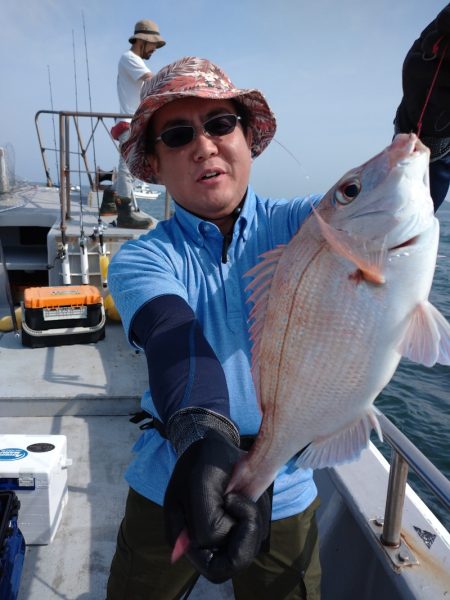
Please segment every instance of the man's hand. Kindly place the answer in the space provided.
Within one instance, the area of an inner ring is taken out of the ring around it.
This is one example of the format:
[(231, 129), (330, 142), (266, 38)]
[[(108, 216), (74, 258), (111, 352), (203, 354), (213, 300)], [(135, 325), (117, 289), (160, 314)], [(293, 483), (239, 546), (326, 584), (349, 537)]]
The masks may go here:
[(169, 543), (174, 546), (181, 533), (187, 530), (189, 538), (187, 555), (198, 571), (213, 583), (223, 582), (250, 565), (259, 552), (262, 543), (268, 535), (270, 523), (270, 501), (267, 492), (256, 503), (240, 494), (232, 493), (224, 494), (235, 464), (241, 456), (241, 452), (226, 436), (211, 429), (204, 438), (191, 444), (178, 460), (167, 489), (164, 502), (166, 530)]

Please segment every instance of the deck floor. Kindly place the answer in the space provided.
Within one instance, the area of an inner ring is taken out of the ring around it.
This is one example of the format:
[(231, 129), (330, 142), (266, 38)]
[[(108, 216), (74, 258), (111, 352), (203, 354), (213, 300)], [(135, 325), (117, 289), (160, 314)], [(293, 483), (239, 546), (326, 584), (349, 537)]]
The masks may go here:
[(20, 338), (12, 332), (0, 335), (0, 360), (2, 375), (0, 390), (0, 415), (5, 416), (28, 416), (129, 414), (139, 408), (140, 397), (148, 384), (146, 359), (142, 354), (138, 354), (128, 345), (121, 323), (107, 321), (105, 339), (95, 343), (68, 345), (44, 348), (28, 348), (23, 346)]
[[(0, 391), (0, 434), (64, 434), (67, 438), (68, 456), (74, 462), (68, 469), (69, 497), (54, 539), (49, 545), (27, 546), (18, 600), (102, 600), (105, 596), (105, 588), (119, 524), (123, 513), (127, 491), (124, 472), (132, 457), (131, 448), (141, 432), (137, 426), (129, 422), (129, 414), (138, 409), (140, 397), (147, 384), (147, 369), (145, 357), (135, 353), (126, 340), (121, 324), (107, 323), (105, 339), (99, 343), (36, 349), (24, 348), (14, 333), (0, 334), (0, 361), (2, 376)], [(210, 598), (220, 600), (233, 597), (230, 585), (214, 586), (201, 578), (189, 599)]]
[[(49, 545), (27, 546), (18, 600), (102, 600), (105, 596), (105, 588), (115, 544), (117, 532), (123, 512), (127, 488), (123, 475), (131, 456), (131, 448), (140, 431), (126, 416), (59, 416), (49, 417), (0, 418), (0, 431), (12, 434), (63, 434), (67, 436), (69, 456), (74, 462), (68, 469), (69, 500), (63, 511), (63, 515), (54, 540)], [(222, 600), (234, 598), (230, 585), (214, 586), (202, 578), (190, 596), (190, 600), (204, 598)]]

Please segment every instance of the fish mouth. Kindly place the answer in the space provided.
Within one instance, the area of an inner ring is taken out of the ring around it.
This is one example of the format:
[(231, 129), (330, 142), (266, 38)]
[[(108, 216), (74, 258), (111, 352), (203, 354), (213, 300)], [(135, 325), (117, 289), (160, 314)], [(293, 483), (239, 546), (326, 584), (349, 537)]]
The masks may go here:
[(419, 236), (417, 235), (397, 245), (390, 248), (389, 247), (389, 251), (394, 251), (403, 248), (411, 246), (415, 244), (419, 238)]

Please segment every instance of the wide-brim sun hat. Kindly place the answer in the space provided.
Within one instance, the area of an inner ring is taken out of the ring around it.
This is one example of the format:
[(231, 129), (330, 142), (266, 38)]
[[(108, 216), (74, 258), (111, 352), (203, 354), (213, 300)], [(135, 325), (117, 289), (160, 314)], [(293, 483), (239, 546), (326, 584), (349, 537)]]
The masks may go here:
[(134, 29), (134, 33), (129, 39), (129, 43), (133, 44), (136, 39), (141, 39), (145, 41), (155, 43), (158, 49), (160, 48), (166, 44), (166, 43), (161, 36), (158, 25), (153, 21), (148, 19), (144, 19), (137, 22)]
[(181, 98), (195, 97), (207, 99), (227, 100), (232, 99), (245, 106), (248, 117), (247, 127), (252, 131), (251, 153), (253, 158), (257, 157), (268, 145), (274, 136), (276, 128), (276, 119), (262, 93), (256, 89), (237, 89), (222, 69), (208, 60), (196, 57), (186, 57), (164, 67), (151, 78), (145, 81), (141, 94), (142, 100), (132, 120), (129, 139), (122, 145), (121, 151), (133, 176), (149, 183), (158, 183), (148, 159), (146, 147), (146, 138), (149, 121), (157, 110), (168, 103)]

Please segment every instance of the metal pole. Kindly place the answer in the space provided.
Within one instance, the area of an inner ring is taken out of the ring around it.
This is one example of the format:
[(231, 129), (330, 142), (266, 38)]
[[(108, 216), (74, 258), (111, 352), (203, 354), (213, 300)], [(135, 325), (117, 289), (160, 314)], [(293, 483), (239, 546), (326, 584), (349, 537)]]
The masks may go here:
[(70, 219), (71, 210), (70, 189), (71, 185), (70, 170), (70, 117), (66, 115), (64, 118), (65, 134), (65, 178), (66, 200), (66, 218)]
[[(65, 140), (65, 118), (62, 112), (59, 115), (59, 128), (60, 144), (59, 148), (60, 154), (60, 189), (61, 211), (61, 230), (63, 231), (63, 235), (65, 235), (66, 205), (66, 196), (65, 173), (65, 168), (66, 162), (65, 153), (66, 149)], [(63, 238), (63, 243), (65, 241)]]
[(384, 545), (397, 548), (400, 544), (400, 537), (402, 517), (405, 496), (408, 471), (408, 464), (394, 449), (391, 461), (387, 494), (384, 521), (383, 532), (381, 536), (381, 540)]
[[(47, 183), (47, 187), (53, 187), (53, 183), (50, 174), (45, 155), (46, 148), (43, 145), (41, 136), (38, 123), (39, 116), (42, 111), (38, 111), (35, 116), (35, 123), (41, 155), (44, 167), (45, 174)], [(55, 142), (55, 152), (57, 152), (56, 141)], [(58, 169), (58, 164), (57, 167)]]
[(167, 189), (165, 191), (165, 219), (169, 219), (171, 215), (170, 214), (170, 202), (171, 200), (170, 195)]

